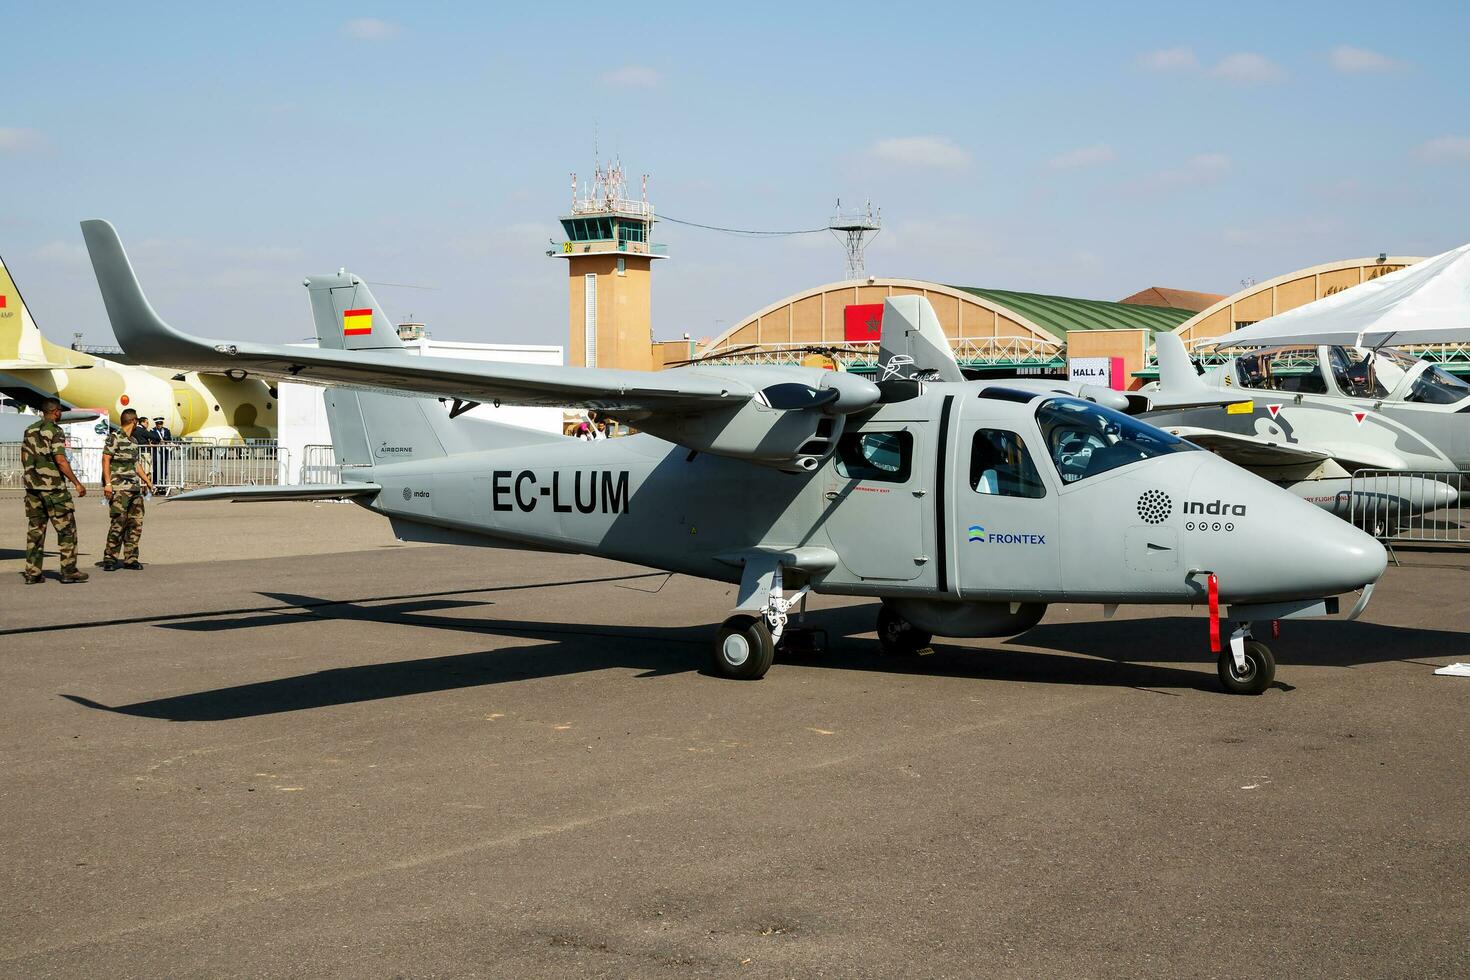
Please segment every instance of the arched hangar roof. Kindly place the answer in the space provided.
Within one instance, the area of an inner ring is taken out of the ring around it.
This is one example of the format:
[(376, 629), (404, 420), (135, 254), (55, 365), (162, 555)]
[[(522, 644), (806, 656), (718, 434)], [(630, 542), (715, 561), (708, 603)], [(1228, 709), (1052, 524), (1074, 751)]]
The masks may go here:
[(877, 278), (828, 283), (791, 295), (743, 319), (699, 349), (700, 356), (744, 346), (844, 343), (844, 310), (849, 305), (876, 304), (891, 296), (920, 294), (928, 298), (950, 339), (982, 341), (1017, 337), (1061, 348), (1069, 331), (1121, 328), (1173, 329), (1192, 315), (1191, 311), (976, 287), (957, 287), (919, 280)]
[(1181, 323), (1176, 331), (1187, 345), (1222, 336), (1236, 329), (1303, 305), (1421, 261), (1419, 256), (1377, 256), (1341, 260), (1304, 268), (1248, 287), (1219, 301)]

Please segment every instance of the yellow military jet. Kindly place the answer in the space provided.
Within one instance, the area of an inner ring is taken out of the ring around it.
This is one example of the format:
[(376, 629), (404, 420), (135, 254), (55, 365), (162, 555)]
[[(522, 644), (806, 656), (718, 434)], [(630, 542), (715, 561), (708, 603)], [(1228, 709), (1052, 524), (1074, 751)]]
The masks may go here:
[(32, 405), (53, 396), (71, 408), (94, 410), (117, 425), (120, 411), (130, 407), (146, 418), (163, 417), (176, 438), (274, 438), (277, 431), (277, 397), (273, 386), (258, 378), (235, 380), (223, 374), (204, 374), (125, 364), (51, 343), (43, 336), (29, 312), (5, 264), (0, 259), (0, 392), (19, 402)]

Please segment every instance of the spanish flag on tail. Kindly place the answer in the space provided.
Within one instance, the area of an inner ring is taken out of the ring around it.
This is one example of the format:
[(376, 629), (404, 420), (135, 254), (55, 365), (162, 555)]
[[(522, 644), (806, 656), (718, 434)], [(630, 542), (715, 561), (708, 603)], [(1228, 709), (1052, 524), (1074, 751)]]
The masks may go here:
[(343, 314), (343, 336), (359, 336), (370, 335), (372, 331), (372, 308), (345, 310)]

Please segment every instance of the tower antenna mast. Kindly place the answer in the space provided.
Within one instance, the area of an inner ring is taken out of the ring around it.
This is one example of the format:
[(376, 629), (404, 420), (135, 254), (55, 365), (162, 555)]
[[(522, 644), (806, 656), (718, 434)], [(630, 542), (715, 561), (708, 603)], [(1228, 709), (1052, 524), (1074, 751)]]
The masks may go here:
[(846, 279), (866, 279), (865, 250), (869, 236), (875, 237), (881, 230), (881, 210), (872, 208), (871, 200), (866, 201), (862, 209), (844, 212), (839, 198), (828, 228), (843, 244), (846, 252)]

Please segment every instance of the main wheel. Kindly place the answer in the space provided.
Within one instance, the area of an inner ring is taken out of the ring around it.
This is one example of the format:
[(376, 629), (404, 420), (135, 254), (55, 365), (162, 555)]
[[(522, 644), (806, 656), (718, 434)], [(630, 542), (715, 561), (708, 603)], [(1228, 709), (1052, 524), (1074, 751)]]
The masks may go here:
[(713, 667), (716, 673), (726, 678), (748, 680), (761, 679), (772, 665), (774, 654), (774, 642), (763, 617), (741, 614), (728, 618), (720, 628), (714, 648)]
[(1273, 682), (1275, 670), (1275, 659), (1266, 644), (1249, 638), (1244, 645), (1245, 670), (1238, 669), (1228, 644), (1220, 655), (1218, 662), (1218, 673), (1222, 685), (1229, 694), (1259, 695)]
[(885, 603), (878, 612), (876, 630), (881, 647), (886, 654), (897, 656), (913, 656), (929, 646), (932, 640), (932, 635), (915, 627)]

